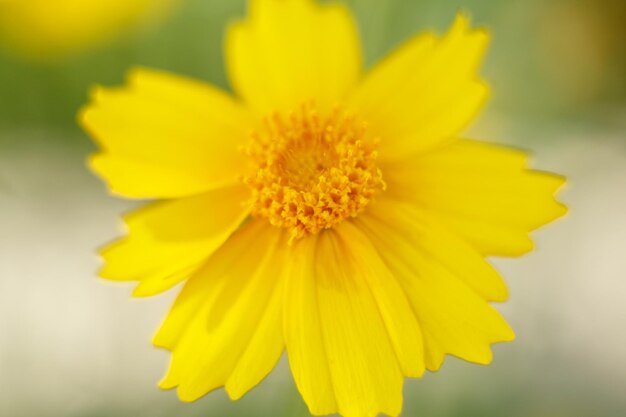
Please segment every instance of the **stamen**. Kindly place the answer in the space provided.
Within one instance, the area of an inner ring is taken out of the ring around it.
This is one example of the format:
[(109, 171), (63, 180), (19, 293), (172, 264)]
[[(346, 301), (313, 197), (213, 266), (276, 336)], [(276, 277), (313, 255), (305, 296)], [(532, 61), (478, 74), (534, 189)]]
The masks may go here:
[(266, 218), (275, 226), (290, 229), (292, 241), (332, 227), (345, 219), (355, 217), (362, 212), (377, 192), (385, 188), (381, 172), (376, 163), (377, 154), (376, 149), (377, 141), (367, 139), (366, 125), (336, 106), (328, 115), (320, 115), (313, 104), (307, 103), (287, 116), (276, 113), (264, 119), (260, 129), (251, 134), (251, 144), (244, 150), (252, 159), (257, 168), (256, 174), (243, 179), (251, 189), (253, 195), (251, 203), (253, 215)]

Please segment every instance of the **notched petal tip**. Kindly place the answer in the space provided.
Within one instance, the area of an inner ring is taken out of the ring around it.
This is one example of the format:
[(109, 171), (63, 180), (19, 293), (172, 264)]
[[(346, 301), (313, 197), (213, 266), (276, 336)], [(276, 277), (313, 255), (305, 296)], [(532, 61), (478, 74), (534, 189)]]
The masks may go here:
[(557, 208), (556, 212), (557, 212), (555, 219), (555, 220), (563, 217), (569, 214), (569, 206), (568, 206), (558, 200), (557, 199), (555, 195), (555, 200)]
[(163, 292), (162, 285), (158, 286), (151, 282), (146, 280), (141, 280), (133, 290), (131, 294), (133, 298), (142, 298), (151, 297), (159, 294)]
[(459, 8), (456, 13), (455, 18), (451, 27), (451, 30), (458, 30), (462, 32), (479, 32), (487, 36), (490, 36), (490, 32), (487, 27), (481, 25), (477, 26), (472, 26), (472, 17), (471, 13), (467, 9)]
[(563, 175), (552, 173), (543, 173), (550, 176), (554, 179), (555, 183), (553, 197), (555, 201), (559, 207), (561, 213), (556, 218), (561, 217), (567, 214), (569, 210), (569, 207), (558, 199), (560, 194), (565, 190), (567, 190), (569, 184), (568, 183), (567, 178)]
[(225, 387), (225, 390), (228, 396), (231, 401), (237, 401), (242, 398), (247, 393), (239, 391), (235, 389), (228, 386), (228, 383)]
[(97, 174), (99, 174), (99, 163), (100, 159), (104, 157), (104, 153), (100, 152), (96, 152), (98, 153), (93, 153), (87, 156), (86, 160), (86, 164), (88, 168), (92, 171)]
[(157, 74), (166, 71), (162, 70), (157, 70), (142, 66), (134, 66), (127, 71), (125, 75), (125, 80), (128, 85), (136, 85), (139, 79), (145, 76), (149, 76), (156, 73)]
[(493, 284), (492, 291), (489, 295), (491, 296), (486, 300), (495, 303), (502, 303), (508, 301), (509, 297), (510, 297), (509, 290), (501, 274), (493, 266), (489, 261), (488, 263), (493, 269), (500, 278), (499, 280), (495, 280), (491, 283)]
[(508, 327), (508, 331), (502, 334), (499, 339), (492, 342), (488, 345), (484, 357), (473, 360), (467, 362), (475, 363), (481, 365), (488, 365), (492, 363), (494, 359), (493, 349), (495, 345), (502, 343), (509, 343), (514, 341), (516, 337), (515, 333), (509, 325)]
[(453, 27), (462, 30), (468, 30), (471, 26), (471, 14), (468, 10), (463, 8), (458, 8), (453, 23)]
[(159, 389), (166, 391), (170, 391), (176, 388), (178, 386), (175, 384), (173, 384), (168, 381), (164, 378), (164, 379), (160, 381), (157, 385)]
[(94, 113), (100, 110), (98, 101), (101, 94), (101, 90), (105, 88), (96, 84), (96, 86), (91, 87), (88, 93), (88, 102), (79, 108), (76, 114), (76, 122), (90, 137), (97, 137), (97, 136), (92, 119)]
[(78, 125), (85, 130), (89, 130), (88, 118), (88, 114), (92, 111), (94, 106), (91, 102), (80, 107), (76, 113), (75, 120)]
[(482, 61), (491, 41), (491, 32), (488, 27), (483, 25), (475, 26), (472, 25), (472, 19), (470, 13), (464, 10), (459, 10), (445, 38), (453, 39), (457, 37), (462, 37), (466, 39), (465, 42), (477, 49), (477, 62), (482, 62)]
[[(159, 389), (164, 390), (171, 390), (176, 388), (179, 384), (178, 378), (175, 378), (172, 373), (172, 363), (170, 362), (169, 368), (167, 372), (163, 378), (159, 381), (157, 385)], [(157, 347), (162, 348), (162, 346), (157, 345), (153, 340), (153, 344)]]
[(115, 181), (110, 178), (110, 172), (116, 170), (115, 161), (108, 152), (97, 152), (87, 156), (86, 163), (87, 167), (90, 171), (103, 180), (106, 185), (107, 190), (110, 195), (131, 199), (142, 199), (149, 196), (134, 196), (131, 194), (125, 193), (124, 190), (120, 190), (118, 186), (118, 181)]
[(432, 368), (428, 368), (429, 371), (436, 372), (441, 368), (447, 356), (451, 356), (468, 363), (485, 366), (491, 364), (495, 357), (493, 351), (495, 345), (503, 343), (509, 343), (515, 340), (516, 336), (511, 327), (507, 325), (507, 331), (503, 332), (498, 338), (490, 342), (479, 352), (475, 352), (470, 356), (462, 356), (452, 353), (447, 353), (441, 361), (435, 364)]
[(549, 182), (548, 186), (551, 191), (551, 201), (552, 205), (550, 215), (546, 218), (545, 222), (537, 227), (538, 228), (544, 225), (561, 218), (567, 215), (569, 211), (569, 207), (560, 200), (560, 195), (563, 190), (567, 188), (567, 181), (566, 177), (562, 175), (544, 171), (529, 169), (530, 172), (540, 175), (547, 181)]
[(566, 178), (563, 176), (555, 174), (551, 174), (555, 179), (558, 183), (552, 196), (553, 200), (555, 204), (554, 212), (554, 216), (552, 220), (556, 220), (561, 218), (567, 216), (570, 210), (569, 206), (565, 203), (560, 200), (560, 195), (563, 190), (567, 188), (568, 184)]
[(102, 102), (106, 100), (107, 95), (109, 95), (117, 91), (122, 91), (126, 89), (126, 86), (111, 87), (107, 87), (99, 84), (95, 84), (89, 89), (88, 93), (88, 97), (91, 102), (86, 106), (97, 110), (101, 110)]
[(205, 396), (205, 395), (209, 393), (202, 393), (202, 394), (189, 389), (184, 389), (180, 387), (182, 386), (178, 386), (177, 393), (177, 395), (180, 401), (188, 403), (194, 402)]
[[(98, 98), (101, 91), (102, 90), (107, 88), (100, 84), (95, 84), (88, 88), (87, 95), (88, 99), (92, 101), (93, 102), (97, 101)], [(94, 103), (89, 103), (92, 104)]]
[(229, 379), (224, 386), (224, 389), (228, 396), (231, 401), (237, 401), (243, 398), (247, 393), (258, 385), (258, 383), (252, 387), (245, 387), (240, 384), (238, 385), (233, 384)]

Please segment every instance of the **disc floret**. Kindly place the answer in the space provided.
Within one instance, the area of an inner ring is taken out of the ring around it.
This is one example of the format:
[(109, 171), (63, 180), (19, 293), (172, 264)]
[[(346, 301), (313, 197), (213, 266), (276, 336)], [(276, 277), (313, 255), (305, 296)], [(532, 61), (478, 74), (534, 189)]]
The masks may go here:
[(346, 219), (355, 217), (362, 212), (374, 196), (385, 187), (380, 170), (377, 165), (377, 141), (367, 138), (367, 125), (337, 106), (325, 116), (320, 114), (313, 104), (306, 103), (286, 116), (276, 113), (264, 119), (259, 130), (254, 131), (251, 135), (252, 141), (245, 151), (253, 159), (256, 170), (255, 174), (244, 178), (252, 191), (252, 215), (267, 218), (272, 225), (289, 229), (292, 241), (332, 227)]

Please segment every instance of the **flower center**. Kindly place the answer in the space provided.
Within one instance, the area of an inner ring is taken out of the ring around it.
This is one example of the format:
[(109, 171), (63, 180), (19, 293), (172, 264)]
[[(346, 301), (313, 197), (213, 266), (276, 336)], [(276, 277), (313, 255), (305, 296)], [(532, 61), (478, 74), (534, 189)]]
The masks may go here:
[(377, 192), (386, 188), (377, 164), (376, 141), (366, 138), (366, 125), (337, 107), (327, 115), (320, 115), (314, 105), (307, 102), (287, 116), (276, 113), (264, 119), (260, 129), (252, 133), (252, 140), (246, 151), (255, 164), (257, 174), (244, 178), (245, 183), (252, 189), (252, 215), (267, 218), (272, 225), (289, 229), (291, 233), (291, 241), (329, 228), (347, 218), (356, 217), (367, 205)]

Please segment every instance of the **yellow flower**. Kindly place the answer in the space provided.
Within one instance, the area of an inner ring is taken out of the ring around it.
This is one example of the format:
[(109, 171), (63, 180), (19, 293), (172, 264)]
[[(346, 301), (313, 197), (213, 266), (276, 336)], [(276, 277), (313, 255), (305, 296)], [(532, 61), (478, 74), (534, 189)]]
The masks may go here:
[(97, 88), (79, 120), (102, 148), (90, 161), (91, 167), (106, 180), (114, 193), (127, 197), (161, 199), (126, 216), (129, 235), (104, 249), (103, 278), (139, 282), (134, 294), (141, 297), (160, 293), (185, 280), (185, 285), (153, 342), (173, 352), (171, 366), (160, 387), (175, 388), (183, 401), (192, 401), (221, 386), (236, 400), (266, 377), (285, 349), (295, 381), (312, 414), (323, 415), (337, 412), (347, 417), (400, 414), (403, 380), (439, 369), (447, 353), (482, 365), (492, 361), (490, 344), (514, 339), (512, 330), (488, 301), (505, 301), (508, 290), (485, 256), (519, 256), (533, 249), (528, 232), (564, 214), (565, 208), (552, 197), (564, 178), (528, 169), (526, 155), (519, 151), (460, 138), (460, 133), (485, 102), (489, 88), (475, 75), (489, 38), (485, 30), (470, 28), (467, 17), (459, 14), (446, 37), (419, 34), (364, 76), (358, 33), (350, 13), (341, 5), (320, 5), (310, 0), (250, 0), (249, 18), (229, 26), (226, 37), (226, 59), (235, 97), (206, 84), (157, 71), (137, 69), (130, 73), (127, 87), (116, 89)]
[(0, 39), (25, 55), (41, 58), (68, 54), (106, 41), (128, 27), (147, 19), (155, 18), (167, 11), (176, 0), (0, 0)]

